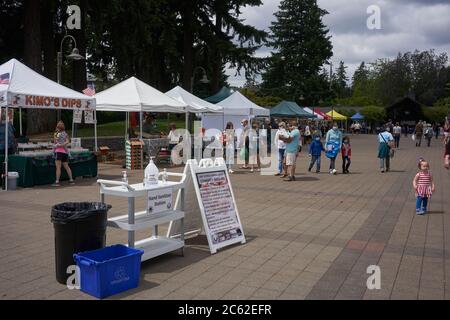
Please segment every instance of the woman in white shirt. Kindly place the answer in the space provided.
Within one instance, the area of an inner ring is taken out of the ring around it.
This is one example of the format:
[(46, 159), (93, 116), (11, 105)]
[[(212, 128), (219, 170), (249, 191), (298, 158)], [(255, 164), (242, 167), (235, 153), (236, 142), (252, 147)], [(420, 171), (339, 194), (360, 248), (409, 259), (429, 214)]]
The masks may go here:
[(393, 131), (393, 135), (395, 142), (395, 148), (399, 148), (400, 138), (401, 138), (402, 128), (398, 122), (395, 127), (394, 125)]
[(278, 161), (279, 159), (278, 173), (275, 175), (278, 176), (282, 175), (285, 171), (284, 161), (286, 148), (286, 144), (284, 141), (280, 140), (280, 136), (288, 137), (288, 134), (286, 130), (286, 125), (284, 122), (280, 122), (278, 126), (279, 126), (279, 128), (275, 136), (275, 143), (277, 144), (278, 150)]
[(176, 124), (172, 123), (170, 126), (171, 131), (170, 132), (168, 136), (169, 142), (169, 150), (172, 151), (175, 146), (179, 144), (180, 140), (180, 138), (179, 134), (176, 133), (177, 127), (176, 129)]

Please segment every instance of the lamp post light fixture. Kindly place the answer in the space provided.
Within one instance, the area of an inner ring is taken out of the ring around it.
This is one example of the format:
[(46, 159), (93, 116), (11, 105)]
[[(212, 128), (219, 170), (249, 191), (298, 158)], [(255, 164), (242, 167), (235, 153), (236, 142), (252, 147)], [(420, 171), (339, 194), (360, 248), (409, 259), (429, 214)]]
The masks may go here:
[[(203, 84), (209, 84), (211, 81), (208, 79), (206, 70), (202, 67), (201, 66), (197, 66), (194, 70), (191, 79), (190, 93), (194, 94), (194, 92), (195, 76), (197, 71), (200, 70), (203, 72), (203, 76), (201, 80), (199, 82)], [(191, 131), (190, 120), (190, 116), (188, 110), (186, 113), (186, 130)]]
[[(74, 44), (74, 49), (73, 47), (71, 54), (67, 55), (67, 59), (71, 60), (76, 61), (84, 60), (85, 59), (82, 55), (81, 56), (77, 47), (76, 39), (73, 36), (69, 35), (65, 35), (62, 39), (60, 45), (60, 50), (57, 54), (57, 80), (58, 84), (61, 84), (62, 80), (62, 76), (63, 50), (63, 46), (64, 42), (67, 38), (72, 40)], [(58, 109), (58, 121), (62, 120), (61, 119), (61, 111), (62, 110)]]
[(200, 79), (200, 83), (205, 84), (209, 84), (210, 82), (210, 80), (208, 79), (206, 70), (203, 67), (199, 66), (194, 69), (193, 74), (191, 80), (191, 93), (193, 93), (194, 89), (194, 87), (196, 71), (199, 70), (203, 71), (203, 76), (201, 80)]

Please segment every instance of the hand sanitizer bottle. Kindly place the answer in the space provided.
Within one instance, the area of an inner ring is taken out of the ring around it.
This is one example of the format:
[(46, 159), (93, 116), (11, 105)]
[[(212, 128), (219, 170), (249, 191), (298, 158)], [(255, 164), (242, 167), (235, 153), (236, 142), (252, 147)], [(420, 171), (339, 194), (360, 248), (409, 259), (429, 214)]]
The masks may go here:
[(163, 184), (167, 184), (168, 176), (167, 169), (164, 169), (162, 176), (162, 180)]
[(157, 185), (158, 184), (159, 172), (158, 168), (156, 166), (153, 161), (153, 157), (152, 156), (150, 162), (148, 165), (145, 170), (145, 186)]
[(123, 171), (122, 174), (123, 174), (122, 181), (123, 182), (127, 184), (128, 186), (128, 180), (127, 171)]

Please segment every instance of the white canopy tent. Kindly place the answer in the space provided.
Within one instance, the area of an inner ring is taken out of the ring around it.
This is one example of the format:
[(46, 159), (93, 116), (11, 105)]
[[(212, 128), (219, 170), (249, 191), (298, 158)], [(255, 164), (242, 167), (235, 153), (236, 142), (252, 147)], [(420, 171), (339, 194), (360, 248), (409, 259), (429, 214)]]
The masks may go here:
[(126, 112), (127, 114), (130, 112), (140, 112), (140, 134), (141, 140), (143, 135), (142, 127), (143, 121), (143, 112), (174, 113), (186, 113), (187, 105), (172, 98), (154, 88), (140, 80), (134, 77), (132, 77), (114, 86), (95, 95), (97, 103), (97, 111), (109, 111)]
[(206, 130), (211, 129), (215, 129), (224, 130), (227, 122), (232, 122), (235, 128), (239, 127), (242, 119), (246, 118), (250, 120), (254, 117), (261, 116), (270, 116), (270, 110), (259, 106), (252, 102), (239, 92), (235, 92), (235, 93), (218, 104), (216, 105), (223, 108), (223, 114), (218, 114), (204, 113), (202, 120), (202, 125)]
[(201, 99), (178, 86), (170, 90), (165, 94), (178, 101), (187, 105), (186, 114), (186, 128), (188, 128), (188, 124), (189, 118), (188, 113), (223, 113), (223, 108), (219, 106), (213, 104)]
[(317, 119), (320, 120), (324, 120), (324, 117), (321, 115), (315, 112), (311, 109), (308, 107), (303, 108), (304, 110), (312, 115), (318, 116), (317, 117)]
[(165, 93), (170, 97), (188, 106), (187, 110), (192, 113), (219, 113), (223, 112), (223, 108), (217, 105), (213, 104), (201, 99), (178, 86)]
[[(41, 75), (15, 59), (13, 59), (1, 65), (0, 66), (0, 107), (6, 107), (5, 138), (5, 173), (8, 174), (8, 108), (44, 109), (61, 110), (72, 110), (95, 111), (95, 99), (63, 86)], [(6, 180), (6, 191), (7, 189), (7, 179)]]

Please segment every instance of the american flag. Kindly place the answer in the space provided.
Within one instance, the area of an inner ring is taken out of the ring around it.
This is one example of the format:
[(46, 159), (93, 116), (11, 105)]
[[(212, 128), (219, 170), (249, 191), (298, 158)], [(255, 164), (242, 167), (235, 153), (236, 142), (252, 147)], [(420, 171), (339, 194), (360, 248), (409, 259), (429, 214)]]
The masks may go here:
[(88, 87), (84, 90), (83, 91), (84, 94), (88, 96), (92, 96), (91, 97), (95, 95), (96, 93), (95, 89), (93, 85), (88, 85)]
[(8, 73), (0, 75), (0, 84), (6, 85), (9, 84), (10, 76), (10, 75), (11, 74)]

